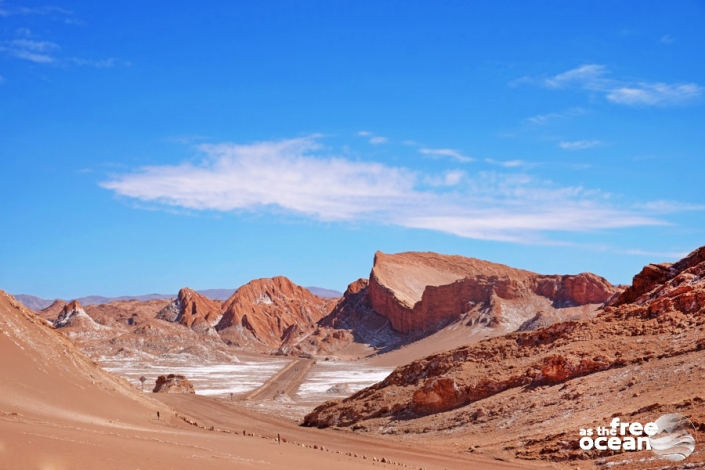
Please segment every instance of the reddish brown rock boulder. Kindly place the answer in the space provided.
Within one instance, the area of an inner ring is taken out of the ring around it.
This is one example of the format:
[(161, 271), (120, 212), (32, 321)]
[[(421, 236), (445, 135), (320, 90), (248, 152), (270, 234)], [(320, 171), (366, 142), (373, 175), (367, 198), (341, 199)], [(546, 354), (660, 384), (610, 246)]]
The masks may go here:
[(221, 304), (202, 295), (189, 288), (182, 288), (179, 292), (177, 298), (165, 307), (158, 313), (156, 318), (172, 322), (177, 322), (180, 324), (202, 333), (214, 332), (213, 328), (220, 320), (222, 316), (221, 309)]
[(326, 299), (316, 296), (306, 289), (295, 284), (284, 276), (254, 280), (239, 288), (222, 306), (223, 315), (216, 328), (221, 337), (227, 342), (238, 344), (251, 338), (267, 346), (278, 348), (285, 337), (289, 343), (293, 341), (292, 335), (296, 332), (302, 333), (314, 329), (317, 322), (331, 311), (337, 300), (333, 299)]
[(419, 330), (432, 330), (442, 326), (445, 322), (458, 320), (463, 314), (479, 310), (487, 311), (494, 325), (504, 325), (515, 330), (541, 310), (548, 312), (558, 309), (594, 305), (593, 310), (616, 294), (619, 290), (603, 278), (590, 273), (574, 275), (540, 275), (532, 272), (472, 258), (432, 253), (409, 252), (392, 255), (376, 252), (368, 289), (369, 297), (372, 308), (389, 319), (395, 330), (404, 333)]
[(417, 411), (423, 413), (433, 413), (440, 412), (452, 409), (464, 404), (467, 397), (465, 391), (458, 386), (454, 379), (447, 378), (431, 378), (425, 382), (423, 386), (416, 390), (412, 397), (412, 408)]
[(157, 378), (156, 384), (153, 390), (153, 393), (177, 393), (196, 394), (192, 384), (185, 376), (181, 375), (170, 374), (168, 375), (162, 375)]

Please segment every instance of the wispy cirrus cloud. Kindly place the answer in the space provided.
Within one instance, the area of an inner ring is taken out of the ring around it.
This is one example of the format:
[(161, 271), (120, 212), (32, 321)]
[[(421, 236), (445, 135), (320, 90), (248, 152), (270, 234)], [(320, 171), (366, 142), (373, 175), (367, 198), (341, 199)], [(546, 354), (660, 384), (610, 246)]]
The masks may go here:
[(57, 44), (47, 41), (41, 41), (24, 38), (0, 42), (0, 50), (16, 58), (30, 61), (35, 63), (46, 64), (54, 63), (56, 60), (53, 54), (61, 48)]
[[(94, 67), (99, 68), (108, 68), (132, 65), (128, 61), (113, 57), (105, 59), (94, 59), (79, 57), (71, 57), (61, 54), (61, 47), (57, 43), (39, 38), (33, 31), (26, 27), (19, 27), (5, 33), (8, 39), (0, 39), (0, 54), (14, 58), (42, 65)], [(58, 7), (50, 6), (28, 7), (4, 7), (2, 0), (0, 0), (0, 17), (19, 15), (25, 16), (36, 15), (57, 15), (64, 19), (63, 23), (78, 24), (84, 23), (73, 17), (72, 11)]]
[(376, 135), (369, 131), (358, 131), (358, 136), (364, 137), (368, 138), (368, 143), (374, 145), (378, 145), (388, 143), (389, 139), (386, 137)]
[(599, 146), (603, 144), (600, 140), (580, 140), (578, 141), (563, 141), (559, 143), (559, 147), (566, 150), (583, 150)]
[(678, 260), (683, 258), (689, 254), (687, 251), (651, 251), (639, 249), (629, 249), (624, 252), (625, 254), (653, 258), (658, 258), (670, 260)]
[(511, 82), (515, 85), (526, 83), (534, 84), (554, 89), (560, 89), (575, 88), (603, 94), (607, 100), (617, 104), (636, 106), (671, 106), (688, 104), (700, 98), (703, 93), (703, 88), (695, 83), (668, 83), (639, 80), (617, 79), (612, 77), (610, 71), (606, 66), (598, 64), (586, 64), (547, 78), (533, 78), (527, 77)]
[(474, 161), (474, 159), (463, 154), (457, 150), (446, 148), (428, 148), (424, 147), (419, 149), (419, 152), (424, 155), (429, 157), (436, 158), (448, 157), (457, 161), (462, 162), (470, 162)]
[(649, 211), (653, 213), (670, 213), (692, 211), (701, 211), (705, 210), (705, 204), (687, 204), (676, 201), (668, 200), (659, 200), (638, 204), (634, 207)]
[(607, 98), (616, 103), (630, 105), (640, 105), (663, 106), (678, 104), (684, 104), (702, 96), (703, 88), (695, 84), (690, 84), (672, 85), (661, 83), (639, 83), (634, 85), (629, 85), (613, 89), (607, 94)]
[(534, 163), (527, 162), (523, 160), (516, 160), (500, 161), (492, 159), (486, 158), (485, 162), (496, 165), (506, 168), (521, 168), (519, 167), (527, 168), (537, 165)]
[(111, 68), (121, 66), (131, 66), (130, 62), (116, 58), (112, 58), (96, 60), (76, 57), (65, 58), (57, 55), (61, 48), (58, 44), (48, 41), (39, 40), (30, 38), (24, 29), (22, 33), (26, 37), (4, 41), (0, 41), (0, 51), (12, 57), (32, 62), (36, 64), (53, 65), (72, 65), (84, 67), (107, 68)]
[(55, 6), (47, 6), (49, 5), (34, 7), (24, 7), (4, 6), (0, 2), (0, 17), (5, 17), (17, 15), (22, 15), (26, 16), (33, 15), (37, 15), (44, 16), (52, 14), (67, 15), (73, 15), (72, 11), (67, 9)]
[(78, 66), (82, 66), (100, 68), (110, 68), (122, 66), (128, 67), (132, 64), (128, 61), (112, 57), (107, 59), (97, 60), (84, 59), (76, 57), (71, 58), (66, 60), (73, 64)]
[(532, 116), (524, 120), (525, 123), (536, 125), (544, 125), (557, 120), (561, 120), (586, 114), (586, 112), (583, 108), (575, 107), (568, 110), (560, 112), (549, 113)]
[(359, 221), (438, 231), (464, 237), (515, 242), (542, 242), (546, 232), (578, 232), (665, 224), (644, 211), (610, 205), (602, 192), (574, 186), (561, 186), (526, 175), (485, 172), (473, 175), (457, 170), (435, 175), (375, 162), (353, 161), (343, 158), (325, 155), (316, 137), (244, 144), (210, 144), (197, 146), (206, 158), (201, 164), (186, 163), (145, 167), (132, 172), (114, 175), (99, 185), (124, 197), (165, 207), (212, 211), (269, 211), (273, 209), (323, 221)]

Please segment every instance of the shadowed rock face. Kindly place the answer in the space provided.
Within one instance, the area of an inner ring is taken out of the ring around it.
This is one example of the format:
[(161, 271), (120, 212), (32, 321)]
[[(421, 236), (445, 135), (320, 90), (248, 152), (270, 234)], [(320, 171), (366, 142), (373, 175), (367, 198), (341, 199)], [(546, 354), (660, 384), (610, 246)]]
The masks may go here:
[(212, 300), (188, 288), (182, 288), (179, 292), (178, 297), (157, 314), (157, 318), (172, 322), (177, 322), (198, 332), (214, 332), (213, 328), (220, 320), (222, 316), (220, 303)]
[(239, 344), (251, 337), (268, 346), (279, 347), (284, 339), (291, 340), (292, 332), (297, 331), (302, 333), (313, 329), (318, 321), (331, 311), (336, 302), (336, 299), (324, 299), (316, 296), (306, 289), (295, 284), (285, 277), (277, 277), (254, 280), (238, 289), (223, 305), (223, 315), (216, 327), (217, 331), (226, 342)]
[(518, 302), (525, 305), (544, 303), (548, 309), (555, 309), (605, 303), (620, 290), (601, 277), (588, 273), (573, 275), (542, 275), (486, 261), (458, 256), (411, 252), (391, 255), (376, 252), (368, 288), (370, 303), (373, 309), (388, 318), (395, 330), (404, 333), (419, 330), (432, 330), (445, 322), (458, 320), (462, 315), (478, 308), (490, 309), (495, 323), (515, 324), (515, 329), (539, 311), (523, 311), (516, 315), (507, 307)]
[[(491, 398), (500, 393), (514, 389), (529, 391), (536, 387), (560, 384), (597, 373), (690, 354), (705, 349), (701, 331), (705, 324), (705, 246), (669, 267), (667, 276), (659, 276), (660, 281), (644, 282), (644, 271), (635, 277), (635, 285), (627, 298), (634, 298), (633, 302), (618, 302), (616, 306), (608, 306), (596, 317), (588, 321), (558, 323), (531, 332), (515, 333), (486, 340), (476, 344), (432, 355), (398, 368), (383, 381), (359, 392), (344, 400), (321, 405), (305, 418), (305, 424), (315, 426), (347, 426), (364, 420), (421, 418), (426, 414), (459, 408)], [(507, 416), (527, 411), (508, 406), (503, 410)], [(558, 396), (552, 396), (553, 401), (559, 402)]]
[(179, 393), (196, 394), (192, 384), (185, 376), (181, 375), (170, 374), (168, 375), (162, 375), (157, 378), (156, 384), (153, 393)]
[(357, 343), (369, 344), (383, 352), (399, 346), (406, 337), (393, 329), (388, 319), (375, 311), (370, 304), (368, 279), (359, 279), (349, 285), (342, 298), (329, 315), (319, 321), (319, 325), (325, 327), (337, 330), (349, 330)]

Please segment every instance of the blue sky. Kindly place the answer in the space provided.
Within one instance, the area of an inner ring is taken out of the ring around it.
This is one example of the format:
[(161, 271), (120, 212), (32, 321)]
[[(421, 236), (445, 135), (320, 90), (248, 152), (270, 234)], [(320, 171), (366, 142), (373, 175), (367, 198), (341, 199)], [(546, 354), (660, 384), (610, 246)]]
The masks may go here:
[(349, 282), (368, 275), (374, 252), (432, 251), (478, 257), (544, 273), (596, 272), (615, 283), (625, 283), (648, 262), (672, 261), (705, 243), (705, 201), (702, 180), (705, 113), (705, 3), (693, 1), (659, 2), (467, 2), (365, 1), (235, 2), (146, 4), (142, 2), (40, 2), (0, 0), (0, 159), (4, 173), (0, 193), (0, 288), (10, 292), (67, 298), (91, 294), (113, 295), (176, 292), (182, 285), (197, 288), (236, 287), (254, 278), (285, 274), (297, 283), (343, 290)]

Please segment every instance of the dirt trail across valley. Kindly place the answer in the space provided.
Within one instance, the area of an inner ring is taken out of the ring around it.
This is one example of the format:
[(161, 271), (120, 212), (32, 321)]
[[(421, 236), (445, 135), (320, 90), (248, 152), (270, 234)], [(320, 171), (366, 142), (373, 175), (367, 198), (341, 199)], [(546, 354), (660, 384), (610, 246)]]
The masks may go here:
[(289, 395), (297, 389), (306, 376), (314, 361), (309, 359), (295, 359), (267, 381), (259, 388), (245, 396), (243, 400), (261, 400), (274, 399), (278, 394), (283, 393)]
[(538, 463), (528, 462), (514, 463), (499, 461), (489, 456), (473, 456), (456, 452), (445, 452), (390, 438), (370, 437), (347, 431), (324, 430), (300, 427), (296, 422), (278, 417), (259, 413), (248, 409), (237, 403), (231, 403), (224, 400), (206, 396), (173, 394), (159, 394), (154, 396), (207, 429), (211, 428), (233, 433), (275, 438), (279, 435), (282, 437), (282, 446), (306, 447), (322, 456), (332, 454), (350, 458), (360, 464), (372, 464), (375, 459), (395, 462), (397, 466), (430, 469), (465, 470), (469, 468), (480, 468), (490, 470), (500, 470), (537, 468), (546, 466), (545, 462)]

